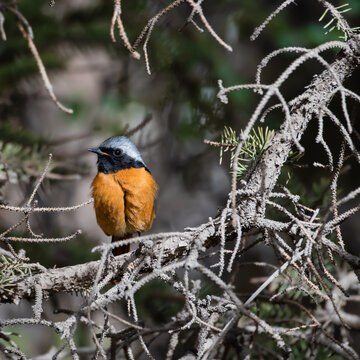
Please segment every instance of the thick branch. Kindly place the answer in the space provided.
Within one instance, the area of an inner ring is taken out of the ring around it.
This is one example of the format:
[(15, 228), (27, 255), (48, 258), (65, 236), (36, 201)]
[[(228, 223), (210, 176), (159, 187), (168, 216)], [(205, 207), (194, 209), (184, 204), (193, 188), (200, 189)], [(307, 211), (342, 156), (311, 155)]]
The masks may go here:
[[(315, 76), (313, 80), (304, 93), (292, 101), (292, 108), (290, 114), (291, 125), (293, 133), (299, 142), (313, 116), (319, 114), (323, 108), (330, 103), (339, 84), (334, 78), (334, 73), (341, 84), (351, 75), (360, 62), (360, 36), (358, 35), (349, 41), (349, 45), (353, 49), (353, 53), (344, 53), (327, 69), (318, 76)], [(269, 193), (273, 190), (277, 182), (278, 178), (294, 144), (291, 133), (285, 121), (280, 129), (275, 134), (270, 146), (258, 164), (255, 170), (252, 174), (245, 187), (247, 191), (257, 194), (264, 194), (266, 198)], [(239, 207), (241, 218), (248, 220), (248, 225), (251, 227), (259, 213), (256, 208), (256, 201), (251, 199), (245, 202), (245, 205), (243, 201)]]
[[(59, 292), (80, 292), (92, 288), (101, 262), (102, 261), (98, 260), (82, 264), (47, 270), (47, 271), (24, 278), (19, 277), (13, 280), (14, 286), (10, 289), (0, 291), (0, 302), (12, 302), (17, 303), (23, 298), (35, 298), (35, 284), (41, 285), (44, 299)], [(189, 241), (188, 233), (184, 232), (184, 239), (180, 236), (174, 237), (173, 234), (170, 238), (162, 240), (161, 244), (155, 244), (152, 249), (152, 253), (156, 254), (163, 251), (163, 263), (167, 263), (175, 258), (180, 258), (189, 252), (193, 241)], [(113, 279), (120, 278), (130, 262), (134, 261), (144, 247), (140, 246), (136, 251), (116, 257), (111, 257), (109, 264), (108, 273), (113, 273)], [(168, 235), (165, 232), (164, 238)]]

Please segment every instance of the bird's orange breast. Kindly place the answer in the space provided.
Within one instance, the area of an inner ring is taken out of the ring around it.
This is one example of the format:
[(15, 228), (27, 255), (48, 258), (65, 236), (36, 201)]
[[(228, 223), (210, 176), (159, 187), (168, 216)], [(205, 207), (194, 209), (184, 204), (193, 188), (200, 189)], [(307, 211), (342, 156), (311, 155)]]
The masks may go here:
[(94, 179), (92, 183), (92, 195), (94, 199), (94, 205), (97, 221), (100, 226), (107, 235), (113, 235), (120, 237), (138, 232), (142, 232), (148, 230), (151, 226), (155, 217), (154, 206), (154, 200), (156, 196), (157, 188), (157, 184), (149, 172), (143, 168), (122, 169), (115, 173), (106, 174), (99, 172)]

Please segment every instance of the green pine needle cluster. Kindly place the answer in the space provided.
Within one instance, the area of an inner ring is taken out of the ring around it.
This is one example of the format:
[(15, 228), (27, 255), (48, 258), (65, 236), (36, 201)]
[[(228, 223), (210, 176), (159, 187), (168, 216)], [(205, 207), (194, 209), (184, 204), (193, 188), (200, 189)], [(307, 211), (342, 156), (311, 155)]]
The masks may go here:
[[(340, 37), (345, 41), (347, 40), (347, 36), (346, 31), (343, 30), (343, 26), (342, 21), (340, 17), (340, 15), (352, 10), (353, 9), (349, 7), (349, 3), (346, 3), (339, 6), (335, 7), (335, 9), (338, 13), (339, 16), (333, 15), (332, 13), (333, 17), (322, 27), (327, 30), (326, 31), (325, 35), (331, 32), (335, 29), (336, 29), (343, 32), (343, 36)], [(320, 23), (326, 16), (330, 9), (326, 9), (319, 19)], [(360, 31), (360, 27), (354, 27), (350, 29), (352, 32), (356, 32)]]
[(46, 159), (40, 151), (34, 146), (25, 147), (16, 143), (9, 143), (5, 144), (0, 140), (0, 181), (15, 183), (22, 181), (28, 181), (30, 176), (38, 176), (42, 172)]
[[(268, 147), (274, 135), (274, 130), (270, 130), (267, 126), (264, 130), (261, 126), (256, 129), (253, 129), (249, 135), (242, 148), (238, 160), (238, 171), (237, 176), (242, 177), (252, 162), (258, 161)], [(236, 149), (240, 142), (240, 136), (236, 134), (236, 131), (231, 128), (232, 127), (225, 127), (221, 136), (220, 151), (220, 165), (222, 162), (224, 153), (230, 150), (231, 156), (230, 168), (231, 166), (232, 168)]]
[(12, 293), (12, 287), (16, 285), (14, 284), (15, 277), (18, 281), (18, 277), (23, 277), (32, 275), (31, 269), (29, 266), (19, 259), (7, 257), (2, 255), (0, 262), (0, 292)]
[(5, 121), (0, 124), (0, 186), (6, 182), (17, 183), (23, 181), (28, 181), (30, 176), (38, 176), (42, 171), (47, 160), (47, 157), (43, 150), (46, 143), (46, 139), (36, 135), (27, 130), (14, 125), (10, 122)]

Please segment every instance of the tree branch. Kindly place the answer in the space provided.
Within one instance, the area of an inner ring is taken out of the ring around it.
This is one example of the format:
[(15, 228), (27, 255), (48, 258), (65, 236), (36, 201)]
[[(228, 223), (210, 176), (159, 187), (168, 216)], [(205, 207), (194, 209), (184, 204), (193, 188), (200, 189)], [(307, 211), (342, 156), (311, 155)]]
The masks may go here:
[[(282, 168), (288, 157), (295, 140), (289, 133), (288, 124), (285, 122), (273, 138), (269, 147), (249, 177), (247, 183), (243, 185), (242, 192), (249, 194), (257, 194), (257, 196), (242, 196), (237, 202), (237, 209), (241, 222), (241, 226), (245, 231), (253, 228), (286, 230), (295, 235), (301, 231), (301, 224), (292, 222), (284, 223), (264, 219), (259, 211), (259, 198), (267, 200), (276, 184)], [(142, 245), (134, 252), (111, 259), (108, 266), (107, 278), (111, 279), (121, 278), (128, 265), (134, 261), (140, 254), (150, 256), (151, 261), (158, 261), (159, 253), (163, 254), (160, 260), (161, 265), (167, 264), (174, 260), (178, 260), (191, 253), (195, 243), (198, 249), (204, 249), (218, 245), (221, 240), (221, 215), (194, 229), (189, 229), (181, 233), (167, 233), (136, 238)], [(292, 106), (290, 113), (291, 128), (299, 142), (311, 119), (329, 104), (339, 85), (339, 80), (342, 84), (359, 64), (360, 42), (360, 36), (354, 36), (349, 42), (349, 51), (341, 53), (338, 59), (318, 76), (316, 76), (303, 94), (291, 102)], [(91, 288), (97, 275), (101, 260), (83, 264), (54, 269), (24, 278), (18, 277), (10, 291), (0, 293), (0, 302), (18, 302), (23, 298), (33, 298), (35, 294), (35, 284), (41, 285), (44, 298), (63, 291), (70, 292)], [(360, 269), (360, 260), (339, 247), (325, 238), (325, 244), (347, 261), (356, 269)], [(230, 215), (225, 213), (226, 225), (226, 237), (227, 241), (233, 240), (237, 233), (230, 225)], [(320, 225), (312, 224), (312, 228), (319, 229)], [(145, 267), (140, 271), (145, 272), (150, 269)]]

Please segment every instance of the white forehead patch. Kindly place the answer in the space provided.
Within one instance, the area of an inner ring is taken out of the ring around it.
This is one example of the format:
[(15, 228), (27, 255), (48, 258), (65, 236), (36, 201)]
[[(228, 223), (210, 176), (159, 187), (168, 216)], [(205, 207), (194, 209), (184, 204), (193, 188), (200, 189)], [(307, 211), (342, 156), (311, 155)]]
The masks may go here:
[(145, 164), (140, 154), (140, 153), (132, 141), (127, 138), (128, 137), (122, 136), (115, 136), (108, 139), (101, 143), (99, 147), (101, 148), (120, 149), (127, 155), (135, 160), (140, 161), (145, 165)]

